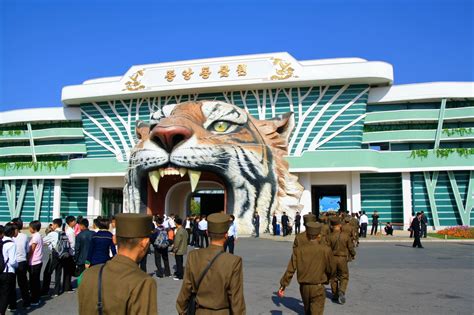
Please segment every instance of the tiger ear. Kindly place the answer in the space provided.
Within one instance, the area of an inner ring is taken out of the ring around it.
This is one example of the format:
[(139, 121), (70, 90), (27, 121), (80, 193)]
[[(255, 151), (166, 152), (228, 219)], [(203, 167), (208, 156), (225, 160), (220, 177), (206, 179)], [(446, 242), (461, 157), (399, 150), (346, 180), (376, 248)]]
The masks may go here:
[(274, 125), (277, 133), (284, 139), (287, 144), (288, 142), (295, 125), (294, 117), (294, 113), (292, 112), (289, 112), (282, 114), (275, 117), (267, 121), (271, 121)]

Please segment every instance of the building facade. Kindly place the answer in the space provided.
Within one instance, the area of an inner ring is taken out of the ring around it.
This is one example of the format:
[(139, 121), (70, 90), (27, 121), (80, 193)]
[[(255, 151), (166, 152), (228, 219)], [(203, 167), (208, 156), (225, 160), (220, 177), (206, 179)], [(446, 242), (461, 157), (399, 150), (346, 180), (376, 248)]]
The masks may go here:
[[(470, 82), (438, 82), (402, 85), (393, 85), (393, 69), (389, 63), (353, 58), (299, 61), (286, 53), (266, 54), (133, 66), (122, 76), (90, 80), (78, 85), (64, 87), (62, 93), (63, 108), (42, 108), (0, 112), (0, 223), (20, 216), (26, 221), (38, 219), (45, 223), (56, 217), (110, 215), (122, 211), (122, 190), (131, 150), (138, 140), (134, 130), (137, 119), (147, 121), (152, 113), (162, 106), (192, 100), (220, 100), (237, 105), (259, 119), (268, 119), (287, 112), (294, 112), (295, 126), (290, 139), (288, 161), (292, 173), (297, 175), (305, 190), (301, 198), (302, 213), (323, 211), (339, 208), (353, 212), (365, 210), (369, 215), (378, 210), (382, 222), (390, 221), (408, 226), (413, 211), (425, 211), (430, 225), (435, 228), (457, 225), (473, 225), (471, 214), (474, 203), (474, 84)], [(152, 212), (185, 215), (192, 210), (191, 200), (202, 200), (202, 211), (218, 211), (214, 203), (221, 200), (222, 187), (211, 180), (202, 180), (194, 193), (189, 186), (178, 184), (167, 191), (163, 207)]]

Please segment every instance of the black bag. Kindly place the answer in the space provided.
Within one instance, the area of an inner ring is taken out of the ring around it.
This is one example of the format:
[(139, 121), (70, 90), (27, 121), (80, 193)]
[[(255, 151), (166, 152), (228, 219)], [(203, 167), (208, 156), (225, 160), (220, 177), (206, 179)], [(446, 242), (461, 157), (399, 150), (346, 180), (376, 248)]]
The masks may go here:
[(187, 315), (195, 315), (196, 313), (197, 305), (196, 298), (199, 288), (200, 285), (204, 277), (207, 273), (211, 267), (212, 265), (219, 256), (225, 252), (220, 251), (213, 259), (212, 259), (204, 270), (201, 274), (198, 281), (196, 285), (196, 292), (192, 292), (190, 298), (188, 302), (187, 313)]
[(13, 241), (9, 240), (5, 240), (7, 241), (0, 241), (0, 274), (3, 274), (4, 270), (8, 263), (8, 259), (5, 260), (5, 258), (3, 255), (3, 245), (7, 243), (11, 243)]

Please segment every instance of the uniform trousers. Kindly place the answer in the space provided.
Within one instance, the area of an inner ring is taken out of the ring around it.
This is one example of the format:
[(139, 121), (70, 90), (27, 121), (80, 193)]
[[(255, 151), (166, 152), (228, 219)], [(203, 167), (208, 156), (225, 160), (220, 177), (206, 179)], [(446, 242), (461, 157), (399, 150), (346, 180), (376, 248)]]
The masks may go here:
[[(155, 265), (157, 269), (156, 272), (156, 276), (161, 278), (162, 276), (169, 277), (170, 275), (170, 269), (168, 251), (168, 247), (164, 248), (160, 248), (156, 246), (154, 246), (154, 251)], [(161, 260), (163, 260), (163, 269), (161, 266)]]
[(229, 248), (229, 253), (234, 254), (234, 250), (235, 240), (234, 236), (229, 236), (224, 244), (224, 251), (227, 251), (227, 248)]
[(336, 273), (335, 278), (330, 281), (331, 285), (332, 294), (337, 295), (340, 293), (346, 294), (345, 293), (348, 285), (349, 279), (348, 258), (344, 256), (334, 256), (334, 261), (336, 268)]
[[(23, 262), (18, 262), (18, 266), (15, 272), (18, 285), (21, 295), (23, 302), (23, 306), (27, 306), (30, 305), (30, 298), (28, 282), (27, 275), (28, 265), (27, 261), (21, 261)], [(16, 291), (15, 294), (15, 304), (12, 306), (16, 306)]]
[(30, 266), (29, 271), (28, 269), (29, 275), (29, 284), (31, 295), (31, 302), (34, 303), (38, 303), (40, 299), (41, 291), (41, 285), (40, 276), (42, 267), (42, 263)]
[(300, 292), (303, 302), (305, 315), (316, 315), (323, 314), (325, 301), (326, 296), (324, 286), (321, 284), (314, 285), (310, 284), (300, 284)]
[(3, 272), (5, 273), (0, 274), (0, 314), (5, 314), (8, 305), (11, 308), (16, 308), (15, 293), (16, 286), (15, 283), (15, 273), (7, 272)]

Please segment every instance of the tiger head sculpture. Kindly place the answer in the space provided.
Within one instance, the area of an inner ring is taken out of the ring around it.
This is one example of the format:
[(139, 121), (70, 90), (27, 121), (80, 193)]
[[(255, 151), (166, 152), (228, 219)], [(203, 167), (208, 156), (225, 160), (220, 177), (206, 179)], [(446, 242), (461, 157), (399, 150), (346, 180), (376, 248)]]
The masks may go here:
[(303, 207), (298, 203), (304, 188), (298, 183), (297, 177), (288, 172), (288, 163), (283, 159), (287, 152), (288, 140), (294, 125), (293, 113), (281, 115), (270, 120), (258, 120), (237, 106), (219, 101), (192, 101), (173, 105), (169, 105), (152, 114), (148, 129), (140, 128), (137, 134), (141, 140), (132, 151), (124, 192), (125, 212), (143, 212), (149, 199), (147, 192), (148, 181), (156, 192), (160, 188), (167, 177), (190, 181), (193, 191), (201, 176), (207, 175), (218, 179), (225, 189), (225, 213), (234, 214), (240, 233), (252, 233), (252, 218), (255, 212), (259, 212), (261, 228), (268, 229), (271, 214), (285, 212), (291, 216)]

